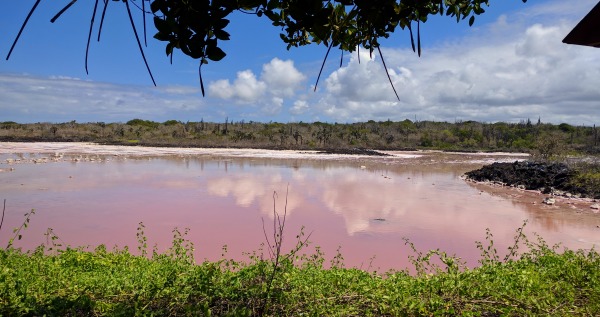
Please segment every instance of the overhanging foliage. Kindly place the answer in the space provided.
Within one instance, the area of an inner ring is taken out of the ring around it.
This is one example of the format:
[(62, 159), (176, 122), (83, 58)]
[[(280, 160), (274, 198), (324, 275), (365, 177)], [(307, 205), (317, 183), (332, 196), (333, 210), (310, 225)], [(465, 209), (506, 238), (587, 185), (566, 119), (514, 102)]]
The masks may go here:
[[(139, 36), (133, 19), (132, 8), (137, 7), (141, 12), (144, 40), (146, 40), (146, 16), (152, 15), (157, 32), (153, 38), (166, 42), (166, 55), (172, 57), (174, 50), (179, 50), (186, 55), (199, 61), (200, 84), (204, 96), (204, 87), (200, 70), (201, 66), (209, 61), (221, 61), (226, 55), (219, 42), (230, 40), (230, 34), (225, 30), (230, 22), (230, 13), (240, 12), (270, 19), (273, 26), (281, 29), (280, 37), (288, 48), (316, 44), (323, 44), (328, 48), (326, 58), (333, 47), (348, 52), (358, 50), (361, 46), (373, 53), (374, 49), (379, 50), (381, 38), (387, 38), (399, 28), (410, 32), (413, 51), (421, 55), (420, 34), (420, 24), (426, 22), (430, 16), (438, 15), (454, 18), (458, 22), (468, 19), (469, 26), (473, 24), (477, 16), (485, 12), (485, 7), (489, 6), (489, 0), (336, 0), (332, 1), (312, 0), (116, 0), (96, 0), (91, 12), (90, 29), (87, 45), (88, 49), (96, 16), (99, 16), (98, 41), (101, 33), (107, 7), (112, 2), (122, 2), (126, 8), (142, 57), (146, 61)], [(29, 19), (41, 0), (37, 0), (25, 20), (7, 56), (8, 59)], [(52, 18), (51, 23), (56, 20), (78, 0), (72, 0)], [(86, 51), (86, 72), (87, 70), (87, 49)], [(150, 76), (150, 69), (146, 63)]]

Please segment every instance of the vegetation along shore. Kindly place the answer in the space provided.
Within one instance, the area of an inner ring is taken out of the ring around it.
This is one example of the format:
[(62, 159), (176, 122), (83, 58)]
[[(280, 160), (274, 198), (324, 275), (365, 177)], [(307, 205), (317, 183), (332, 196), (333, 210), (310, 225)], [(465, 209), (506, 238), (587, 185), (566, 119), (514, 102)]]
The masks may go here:
[(575, 126), (565, 123), (557, 125), (527, 120), (517, 123), (486, 123), (471, 121), (444, 122), (422, 121), (372, 121), (349, 124), (316, 122), (311, 123), (297, 122), (290, 123), (233, 121), (227, 118), (222, 122), (183, 122), (172, 120), (162, 122), (134, 119), (124, 123), (78, 123), (74, 121), (63, 123), (32, 123), (0, 122), (0, 141), (83, 141), (110, 144), (191, 147), (222, 147), (245, 148), (323, 150), (363, 148), (378, 150), (432, 149), (458, 151), (498, 151), (534, 153), (544, 158), (562, 154), (582, 153), (589, 154), (600, 153), (600, 137), (596, 126)]
[(127, 249), (108, 249), (102, 245), (93, 250), (64, 246), (51, 229), (47, 231), (48, 242), (33, 251), (25, 252), (12, 246), (12, 242), (21, 235), (32, 213), (27, 214), (23, 227), (15, 229), (15, 236), (5, 249), (0, 249), (0, 315), (9, 316), (320, 316), (597, 316), (600, 312), (600, 256), (596, 250), (560, 250), (558, 246), (548, 246), (541, 237), (528, 238), (522, 227), (517, 229), (513, 245), (506, 250), (495, 250), (492, 233), (488, 230), (485, 241), (475, 243), (481, 252), (480, 267), (468, 268), (457, 258), (439, 250), (420, 252), (409, 240), (405, 240), (415, 253), (409, 256), (414, 266), (412, 270), (389, 271), (384, 273), (345, 267), (342, 253), (328, 260), (318, 247), (309, 252), (310, 242), (302, 233), (297, 235), (296, 246), (283, 246), (284, 224), (278, 216), (278, 226), (263, 248), (249, 254), (247, 261), (224, 260), (198, 263), (193, 258), (193, 243), (186, 239), (186, 233), (175, 228), (171, 247), (163, 253), (148, 249), (143, 223), (138, 228), (138, 252), (131, 252)]
[[(35, 211), (27, 213), (21, 227), (13, 229), (14, 236), (0, 252), (0, 315), (7, 316), (406, 316), (600, 316), (600, 254), (595, 250), (571, 250), (547, 244), (540, 236), (525, 234), (526, 223), (515, 231), (514, 244), (505, 250), (496, 250), (492, 231), (484, 232), (485, 240), (473, 244), (481, 253), (478, 267), (468, 267), (457, 257), (446, 254), (443, 250), (420, 251), (408, 239), (404, 241), (414, 252), (409, 255), (413, 268), (384, 272), (344, 267), (343, 253), (327, 257), (301, 232), (293, 239), (286, 239), (296, 233), (285, 232), (285, 212), (280, 216), (274, 209), (273, 232), (266, 232), (264, 246), (249, 254), (246, 261), (229, 260), (225, 252), (222, 260), (198, 262), (193, 256), (194, 244), (186, 238), (187, 231), (174, 228), (172, 246), (164, 252), (149, 249), (143, 223), (138, 226), (138, 250), (98, 247), (94, 249), (64, 245), (51, 228), (46, 232), (47, 242), (34, 250), (27, 251), (14, 247), (13, 243), (23, 235)], [(162, 123), (136, 119), (125, 123), (0, 123), (0, 141), (86, 141), (111, 144), (198, 147), (225, 147), (318, 150), (331, 153), (376, 154), (376, 150), (409, 149), (430, 149), (464, 151), (523, 151), (531, 153), (535, 161), (493, 164), (467, 174), (472, 180), (496, 182), (523, 188), (600, 199), (600, 169), (597, 164), (581, 161), (573, 162), (561, 158), (599, 153), (597, 128), (524, 122), (518, 124), (465, 122), (448, 123), (432, 122), (371, 122), (350, 124), (225, 122), (219, 123), (169, 121)]]
[[(558, 124), (542, 123), (539, 118), (535, 123), (528, 119), (517, 123), (486, 123), (471, 121), (444, 122), (422, 121), (372, 121), (346, 124), (317, 122), (269, 123), (238, 121), (226, 119), (222, 122), (184, 122), (173, 120), (161, 122), (139, 119), (133, 119), (125, 123), (78, 123), (74, 121), (62, 123), (29, 123), (23, 124), (10, 121), (0, 122), (0, 141), (43, 142), (85, 141), (105, 144), (137, 146), (284, 149), (317, 150), (323, 153), (373, 155), (385, 155), (377, 150), (440, 150), (466, 152), (493, 152), (497, 151), (530, 153), (538, 163), (524, 166), (518, 165), (495, 164), (484, 170), (471, 172), (466, 176), (471, 180), (496, 182), (528, 189), (542, 190), (546, 192), (561, 191), (584, 197), (597, 198), (600, 194), (600, 168), (597, 163), (581, 162), (558, 165), (548, 164), (549, 161), (563, 161), (568, 156), (595, 156), (600, 154), (600, 137), (596, 126), (575, 126), (565, 123)], [(558, 178), (553, 171), (559, 170), (563, 173)]]

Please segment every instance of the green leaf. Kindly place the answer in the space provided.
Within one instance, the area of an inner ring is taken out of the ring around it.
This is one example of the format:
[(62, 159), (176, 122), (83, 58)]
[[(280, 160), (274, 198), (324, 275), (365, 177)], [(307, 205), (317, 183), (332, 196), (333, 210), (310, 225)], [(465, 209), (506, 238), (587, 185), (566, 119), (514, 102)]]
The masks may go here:
[(267, 9), (271, 11), (277, 9), (279, 5), (279, 0), (271, 0), (268, 2)]
[(268, 11), (264, 11), (264, 13), (270, 20), (274, 22), (279, 21), (280, 21), (280, 16), (276, 13), (272, 12), (274, 11), (266, 10)]
[(170, 35), (165, 33), (157, 32), (153, 37), (158, 40), (161, 41), (170, 41)]
[(469, 26), (472, 26), (473, 25), (475, 20), (475, 16), (471, 16), (471, 18), (469, 20)]
[(174, 47), (173, 43), (168, 43), (166, 46), (166, 55), (168, 56), (172, 54), (173, 53), (173, 49)]
[(230, 40), (230, 35), (228, 32), (221, 30), (214, 30), (214, 34), (217, 39), (222, 40)]
[(226, 19), (220, 19), (214, 23), (214, 26), (215, 30), (220, 29), (224, 29), (230, 22), (230, 20)]
[(151, 9), (152, 13), (155, 13), (159, 11), (160, 9), (162, 12), (162, 8), (164, 5), (164, 1), (160, 1), (156, 0), (151, 2)]
[(155, 16), (153, 20), (154, 22), (154, 24), (158, 31), (162, 33), (169, 33), (170, 31), (170, 27), (168, 23), (164, 20), (161, 18)]
[(216, 46), (207, 46), (206, 54), (209, 59), (215, 61), (219, 61), (225, 57), (227, 55), (226, 54), (223, 50)]

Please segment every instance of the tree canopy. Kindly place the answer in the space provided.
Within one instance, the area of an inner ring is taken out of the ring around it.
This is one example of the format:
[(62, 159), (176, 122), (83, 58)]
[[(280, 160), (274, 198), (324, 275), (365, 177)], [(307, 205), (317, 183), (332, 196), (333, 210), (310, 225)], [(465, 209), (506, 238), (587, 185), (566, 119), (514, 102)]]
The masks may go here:
[[(469, 26), (473, 24), (477, 16), (485, 12), (485, 7), (489, 6), (489, 0), (293, 0), (111, 0), (96, 0), (91, 17), (88, 48), (96, 15), (100, 15), (98, 36), (99, 40), (107, 7), (112, 2), (122, 2), (126, 7), (142, 56), (146, 60), (133, 18), (130, 3), (142, 11), (143, 34), (146, 39), (146, 17), (151, 15), (157, 31), (153, 38), (166, 42), (166, 55), (172, 57), (175, 50), (179, 50), (186, 55), (199, 61), (199, 67), (211, 61), (221, 61), (226, 55), (219, 42), (230, 40), (230, 35), (226, 30), (233, 12), (239, 12), (269, 19), (273, 26), (281, 29), (280, 38), (290, 48), (314, 44), (327, 46), (325, 61), (331, 48), (337, 48), (346, 52), (352, 52), (363, 47), (372, 53), (376, 48), (381, 55), (379, 39), (390, 37), (398, 28), (410, 31), (412, 48), (416, 53), (421, 54), (420, 36), (420, 24), (426, 22), (431, 16), (438, 15), (453, 18), (458, 22), (468, 19)], [(36, 1), (21, 28), (7, 57), (8, 58), (27, 22), (41, 0)], [(78, 0), (72, 0), (50, 20), (53, 22), (72, 5)], [(202, 79), (200, 74), (200, 83), (204, 94)]]

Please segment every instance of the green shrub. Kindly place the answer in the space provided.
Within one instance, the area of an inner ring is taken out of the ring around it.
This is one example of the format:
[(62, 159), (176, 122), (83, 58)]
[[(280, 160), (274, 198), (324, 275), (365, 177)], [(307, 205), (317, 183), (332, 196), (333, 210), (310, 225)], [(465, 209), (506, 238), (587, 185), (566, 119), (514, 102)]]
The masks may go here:
[(186, 238), (187, 231), (173, 230), (173, 245), (164, 253), (148, 252), (143, 223), (138, 229), (139, 255), (134, 255), (127, 249), (107, 250), (103, 245), (91, 251), (81, 248), (49, 248), (43, 245), (33, 251), (26, 252), (10, 247), (0, 251), (0, 315), (11, 316), (107, 316), (128, 316), (133, 315), (156, 316), (466, 316), (591, 316), (600, 314), (600, 255), (594, 250), (558, 251), (558, 247), (550, 247), (540, 238), (530, 241), (519, 227), (514, 244), (507, 251), (506, 257), (500, 258), (489, 229), (485, 241), (477, 243), (481, 253), (481, 266), (472, 269), (466, 268), (460, 259), (439, 250), (419, 252), (409, 240), (405, 240), (414, 251), (411, 261), (417, 273), (412, 275), (405, 270), (382, 274), (344, 267), (342, 254), (337, 253), (326, 266), (325, 256), (318, 247), (308, 253), (307, 240), (302, 233), (298, 234), (296, 247), (288, 253), (280, 253), (283, 234), (283, 226), (267, 242), (264, 250), (251, 253), (247, 261), (224, 260), (195, 264), (193, 256), (194, 245)]
[(132, 126), (138, 126), (145, 127), (151, 129), (156, 129), (160, 124), (160, 123), (148, 120), (137, 119), (133, 119), (129, 121), (125, 124)]

